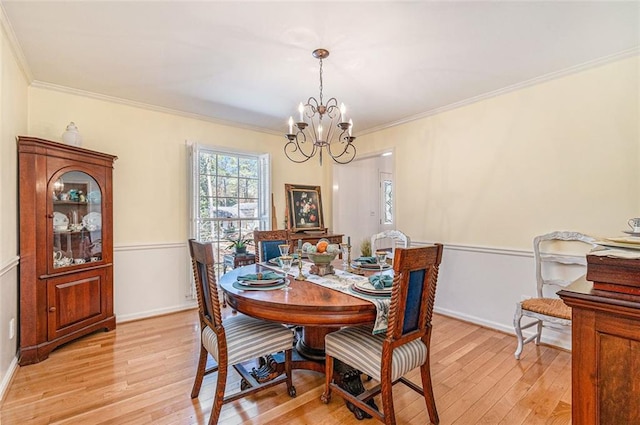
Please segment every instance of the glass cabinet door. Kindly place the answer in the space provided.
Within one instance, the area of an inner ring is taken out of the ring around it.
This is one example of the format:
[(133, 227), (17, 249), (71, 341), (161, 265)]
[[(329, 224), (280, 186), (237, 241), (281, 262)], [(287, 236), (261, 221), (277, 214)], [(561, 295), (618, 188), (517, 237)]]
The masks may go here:
[(87, 173), (80, 171), (71, 171), (63, 174), (50, 183), (53, 205), (53, 217), (52, 221), (53, 245), (52, 263), (54, 269), (65, 267), (76, 266), (102, 260), (102, 192), (96, 180)]

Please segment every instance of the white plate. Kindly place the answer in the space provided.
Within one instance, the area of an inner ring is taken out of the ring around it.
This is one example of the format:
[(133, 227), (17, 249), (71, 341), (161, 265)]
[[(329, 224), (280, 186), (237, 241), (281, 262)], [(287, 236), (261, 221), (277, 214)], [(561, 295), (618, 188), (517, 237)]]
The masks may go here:
[[(379, 264), (375, 263), (371, 264), (372, 263), (355, 263), (359, 268), (369, 270), (379, 270), (381, 269)], [(387, 270), (391, 268), (391, 265), (387, 264), (383, 264), (382, 266), (382, 270)]]
[(640, 237), (640, 233), (636, 232), (623, 230), (624, 233), (634, 236)]
[(91, 212), (84, 216), (82, 220), (82, 224), (87, 228), (91, 228), (100, 229), (101, 227), (102, 221), (101, 214), (97, 212)]
[(621, 237), (607, 238), (608, 240), (616, 242), (639, 244), (640, 244), (640, 237), (632, 236), (628, 236), (630, 237)]
[(56, 211), (54, 211), (53, 216), (53, 225), (56, 226), (68, 226), (69, 222), (69, 221), (68, 217), (64, 214)]
[[(269, 260), (268, 261), (269, 264), (275, 265), (279, 267), (280, 266), (279, 259), (281, 257), (276, 257)], [(298, 264), (297, 253), (292, 260), (292, 265), (296, 265)]]
[(375, 288), (369, 281), (360, 281), (353, 284), (353, 290), (357, 292), (363, 293), (367, 295), (382, 296), (387, 296), (391, 294), (392, 288), (385, 288), (380, 290)]
[(240, 284), (248, 286), (258, 286), (273, 285), (281, 282), (284, 280), (281, 278), (279, 279), (273, 279), (251, 280), (242, 280), (238, 281)]

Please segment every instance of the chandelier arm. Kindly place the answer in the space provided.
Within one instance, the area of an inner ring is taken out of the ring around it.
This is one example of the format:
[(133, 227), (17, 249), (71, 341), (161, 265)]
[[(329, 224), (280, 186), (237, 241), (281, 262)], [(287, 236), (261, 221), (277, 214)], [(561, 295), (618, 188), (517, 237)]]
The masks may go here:
[(337, 163), (342, 164), (346, 164), (351, 162), (355, 158), (356, 152), (356, 148), (350, 139), (345, 145), (344, 150), (338, 155), (333, 155), (330, 146), (328, 147), (328, 151), (333, 160)]
[(318, 103), (317, 99), (313, 98), (315, 97), (311, 97), (306, 101), (308, 102), (304, 105), (305, 109), (305, 114), (308, 118), (312, 119), (318, 112), (319, 107), (321, 103)]
[[(352, 142), (355, 140), (355, 137), (348, 136), (347, 130), (343, 130), (339, 137), (335, 142), (328, 145), (327, 149), (332, 158), (339, 158), (346, 154), (352, 149), (356, 150)], [(336, 154), (333, 152), (337, 150)]]
[[(288, 136), (288, 142), (285, 144), (284, 149), (285, 154), (290, 160), (294, 162), (299, 163), (305, 162), (314, 156), (315, 156), (318, 147), (311, 143), (312, 148), (309, 153), (305, 152), (302, 145), (306, 144), (306, 136), (303, 131), (299, 131), (294, 137), (290, 138)], [(302, 134), (303, 139), (301, 142), (299, 139), (300, 134)], [(296, 159), (297, 156), (301, 156), (305, 159)]]
[(332, 120), (340, 115), (340, 110), (338, 106), (338, 102), (336, 98), (335, 97), (328, 100), (326, 105), (326, 113)]

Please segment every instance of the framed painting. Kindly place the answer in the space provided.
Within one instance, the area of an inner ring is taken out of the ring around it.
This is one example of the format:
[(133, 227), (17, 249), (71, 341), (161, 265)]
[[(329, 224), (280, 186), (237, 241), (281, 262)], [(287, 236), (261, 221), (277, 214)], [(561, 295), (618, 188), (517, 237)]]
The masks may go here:
[(288, 227), (291, 232), (298, 232), (312, 230), (324, 230), (323, 212), (320, 186), (307, 186), (301, 185), (285, 184)]

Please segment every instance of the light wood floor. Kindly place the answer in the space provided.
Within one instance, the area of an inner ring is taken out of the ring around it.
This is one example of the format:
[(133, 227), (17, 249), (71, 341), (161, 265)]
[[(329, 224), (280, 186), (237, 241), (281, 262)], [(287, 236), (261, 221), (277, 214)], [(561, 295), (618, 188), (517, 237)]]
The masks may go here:
[[(0, 424), (5, 425), (68, 424), (96, 425), (101, 424), (204, 424), (208, 418), (212, 400), (215, 375), (206, 376), (199, 399), (191, 400), (190, 395), (197, 359), (198, 337), (197, 311), (193, 310), (119, 325), (115, 331), (96, 333), (71, 343), (54, 351), (47, 360), (37, 364), (19, 368), (0, 409)], [(436, 402), (442, 425), (485, 424), (570, 424), (570, 354), (553, 348), (528, 344), (520, 361), (514, 359), (515, 337), (449, 318), (435, 315), (431, 359)], [(376, 424), (374, 420), (357, 421), (336, 393), (328, 406), (320, 402), (324, 382), (322, 374), (306, 371), (293, 371), (298, 397), (292, 400), (287, 394), (284, 384), (245, 399), (223, 406), (220, 424), (308, 424), (319, 425), (342, 424)], [(398, 424), (425, 425), (428, 417), (423, 399), (400, 383), (393, 388)], [(419, 374), (414, 371), (408, 377), (420, 384)], [(237, 378), (230, 378), (230, 386), (237, 388)]]

